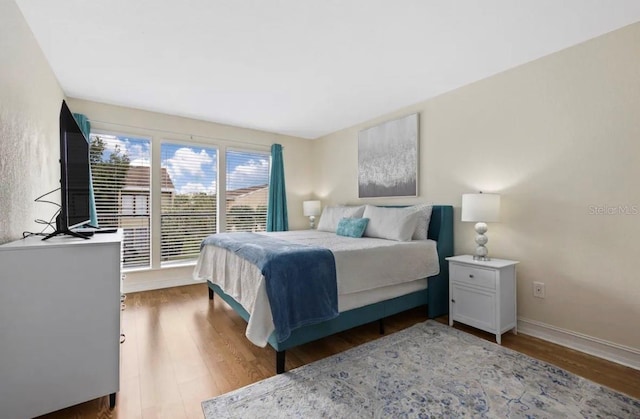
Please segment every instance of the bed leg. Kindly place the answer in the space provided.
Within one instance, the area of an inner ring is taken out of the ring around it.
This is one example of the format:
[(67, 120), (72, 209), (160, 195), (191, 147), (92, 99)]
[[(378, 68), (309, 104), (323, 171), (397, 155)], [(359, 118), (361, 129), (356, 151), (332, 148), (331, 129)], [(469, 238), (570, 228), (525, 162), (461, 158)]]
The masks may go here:
[(210, 288), (208, 288), (208, 293), (210, 301), (211, 299), (212, 301), (214, 297), (214, 293), (212, 289)]
[(379, 319), (379, 332), (381, 335), (385, 334), (384, 325), (384, 319)]
[(276, 354), (276, 372), (277, 374), (281, 374), (285, 372), (285, 353), (287, 353), (283, 350), (284, 351), (277, 351)]

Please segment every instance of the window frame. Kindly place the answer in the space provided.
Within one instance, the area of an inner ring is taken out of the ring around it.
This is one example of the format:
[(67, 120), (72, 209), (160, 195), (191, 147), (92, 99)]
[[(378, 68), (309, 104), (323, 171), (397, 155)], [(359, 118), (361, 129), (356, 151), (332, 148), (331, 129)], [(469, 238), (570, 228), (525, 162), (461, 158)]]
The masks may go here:
[[(167, 137), (158, 138), (158, 153), (159, 157), (157, 163), (157, 170), (160, 174), (161, 179), (162, 163), (162, 149), (164, 145), (174, 145), (194, 148), (215, 149), (216, 153), (216, 206), (215, 210), (216, 224), (216, 232), (220, 231), (219, 226), (220, 211), (218, 202), (219, 198), (219, 176), (221, 164), (220, 154), (223, 148), (218, 144), (193, 141), (189, 141), (181, 139), (174, 139)], [(156, 268), (168, 268), (180, 266), (188, 266), (195, 265), (196, 259), (173, 260), (163, 261), (162, 250), (162, 219), (163, 215), (162, 204), (162, 183), (160, 178), (160, 184), (156, 187), (152, 187), (152, 193), (159, 190), (159, 206), (156, 216), (158, 220), (158, 230), (156, 235), (159, 241), (157, 244), (158, 250), (157, 264)], [(154, 165), (153, 156), (150, 164)]]
[[(226, 198), (227, 188), (227, 167), (228, 169), (227, 160), (227, 152), (245, 153), (249, 153), (264, 154), (267, 159), (268, 163), (267, 176), (266, 182), (267, 188), (267, 198), (266, 205), (268, 208), (268, 199), (270, 187), (270, 175), (272, 164), (271, 153), (269, 149), (264, 150), (260, 150), (256, 148), (250, 148), (238, 147), (231, 146), (225, 148), (225, 175), (224, 194), (225, 204), (224, 208), (225, 232), (230, 231), (227, 225), (226, 208), (227, 196)], [(265, 213), (265, 232), (266, 230), (266, 211)]]
[[(123, 267), (123, 272), (150, 271), (185, 266), (193, 266), (197, 263), (195, 258), (182, 261), (172, 261), (162, 262), (161, 245), (162, 229), (161, 225), (162, 211), (162, 184), (161, 180), (162, 160), (162, 145), (168, 144), (210, 149), (215, 149), (217, 154), (216, 199), (216, 231), (221, 232), (229, 231), (226, 227), (227, 215), (226, 205), (227, 171), (227, 151), (264, 154), (268, 159), (269, 164), (267, 180), (267, 187), (270, 188), (270, 173), (272, 162), (269, 143), (263, 146), (244, 144), (240, 145), (234, 144), (240, 141), (211, 138), (211, 141), (203, 141), (196, 138), (174, 137), (162, 131), (150, 129), (142, 129), (143, 132), (127, 132), (116, 129), (106, 129), (102, 127), (91, 128), (91, 135), (125, 137), (149, 141), (150, 190), (147, 199), (147, 204), (149, 212), (149, 249), (150, 261), (148, 266), (141, 266)], [(134, 199), (133, 216), (139, 216), (135, 195), (133, 193)], [(226, 202), (220, 206), (219, 202)]]
[[(91, 146), (91, 136), (108, 136), (121, 138), (124, 137), (140, 140), (144, 140), (148, 141), (149, 149), (149, 194), (147, 199), (148, 211), (148, 215), (149, 253), (149, 264), (146, 266), (122, 266), (123, 272), (146, 271), (154, 268), (153, 241), (154, 241), (153, 220), (153, 209), (151, 200), (153, 189), (153, 165), (154, 139), (152, 135), (141, 133), (127, 132), (123, 131), (91, 127), (89, 142), (89, 146)], [(135, 194), (125, 194), (134, 196), (133, 209), (133, 213), (124, 213), (122, 210), (122, 193), (119, 193), (118, 201), (122, 211), (119, 213), (119, 217), (138, 217), (143, 216), (136, 212), (135, 198)], [(132, 227), (131, 230), (137, 230), (144, 227)], [(124, 259), (124, 241), (121, 246)], [(118, 227), (124, 231), (125, 227), (119, 226)], [(94, 175), (92, 170), (92, 176)]]

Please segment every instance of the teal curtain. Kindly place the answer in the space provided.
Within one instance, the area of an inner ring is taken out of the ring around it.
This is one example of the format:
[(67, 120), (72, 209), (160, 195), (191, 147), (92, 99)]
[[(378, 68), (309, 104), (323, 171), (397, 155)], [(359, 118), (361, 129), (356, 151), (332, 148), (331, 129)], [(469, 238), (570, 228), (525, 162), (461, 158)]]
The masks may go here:
[[(99, 227), (98, 222), (94, 193), (91, 170), (91, 167), (89, 167), (90, 182), (89, 184), (90, 188), (89, 192), (90, 217), (90, 224), (95, 227)], [(72, 114), (82, 131), (88, 143), (90, 144), (90, 121), (85, 115), (77, 113)]]
[(273, 144), (271, 148), (271, 168), (269, 188), (269, 199), (267, 213), (267, 231), (288, 231), (288, 221), (285, 183), (282, 147), (280, 144)]

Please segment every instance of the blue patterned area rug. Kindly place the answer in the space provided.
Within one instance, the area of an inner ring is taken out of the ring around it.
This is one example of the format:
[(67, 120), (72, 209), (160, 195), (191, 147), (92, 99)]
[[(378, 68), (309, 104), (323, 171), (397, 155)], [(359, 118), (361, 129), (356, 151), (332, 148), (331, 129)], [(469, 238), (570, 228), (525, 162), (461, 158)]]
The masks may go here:
[(640, 418), (640, 401), (594, 383), (551, 365), (433, 321), (427, 321), (391, 335), (220, 396), (202, 403), (206, 418), (380, 418), (482, 417), (493, 418), (588, 418), (605, 417)]

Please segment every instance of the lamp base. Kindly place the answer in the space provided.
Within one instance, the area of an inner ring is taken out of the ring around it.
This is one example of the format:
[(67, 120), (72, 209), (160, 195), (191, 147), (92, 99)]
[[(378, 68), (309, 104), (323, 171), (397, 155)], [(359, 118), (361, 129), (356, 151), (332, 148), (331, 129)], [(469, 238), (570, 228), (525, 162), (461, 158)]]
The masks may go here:
[(477, 234), (475, 238), (475, 241), (477, 245), (474, 257), (474, 260), (479, 261), (488, 261), (492, 260), (488, 257), (488, 251), (485, 245), (489, 240), (485, 234), (488, 229), (486, 223), (482, 222), (478, 222), (475, 226), (475, 230)]
[(315, 216), (309, 216), (310, 222), (310, 229), (314, 229), (315, 227)]

